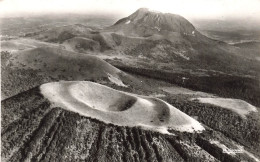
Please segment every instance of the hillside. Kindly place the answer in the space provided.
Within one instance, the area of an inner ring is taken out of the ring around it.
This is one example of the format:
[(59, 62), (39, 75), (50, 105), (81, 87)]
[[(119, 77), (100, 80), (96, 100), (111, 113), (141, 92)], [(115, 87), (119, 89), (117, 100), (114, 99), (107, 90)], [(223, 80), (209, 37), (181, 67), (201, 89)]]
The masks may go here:
[(47, 82), (53, 81), (66, 80), (89, 80), (112, 83), (120, 86), (124, 86), (134, 84), (141, 84), (141, 82), (128, 75), (104, 61), (96, 57), (64, 50), (56, 47), (38, 47), (40, 48), (35, 48), (20, 50), (10, 53), (6, 52), (2, 52), (1, 56), (2, 66), (2, 99), (6, 98), (29, 89)]
[[(110, 27), (104, 30), (104, 32), (111, 32), (114, 39), (119, 45), (119, 49), (125, 52), (122, 52), (129, 56), (136, 56), (156, 63), (158, 67), (152, 67), (163, 71), (158, 65), (162, 64), (169, 69), (179, 68), (188, 70), (188, 69), (196, 72), (199, 69), (212, 70), (221, 71), (225, 73), (232, 73), (235, 71), (239, 74), (244, 74), (250, 71), (250, 75), (255, 75), (255, 72), (260, 69), (258, 62), (253, 61), (255, 58), (243, 53), (236, 48), (223, 42), (211, 39), (203, 35), (186, 19), (178, 15), (157, 12), (146, 9), (140, 9), (129, 16), (118, 21)], [(132, 40), (130, 40), (126, 43), (127, 38)], [(139, 39), (134, 41), (132, 38)], [(162, 63), (169, 63), (166, 65)], [(241, 65), (247, 65), (242, 67)], [(143, 68), (149, 68), (148, 66)]]
[[(257, 161), (256, 157), (252, 154), (244, 149), (241, 145), (225, 136), (221, 133), (204, 126), (206, 130), (201, 133), (187, 133), (180, 131), (172, 130), (175, 135), (170, 135), (158, 133), (150, 128), (146, 129), (142, 126), (119, 126), (116, 124), (110, 124), (94, 119), (96, 116), (89, 110), (85, 110), (85, 115), (78, 111), (75, 106), (65, 107), (70, 101), (66, 105), (62, 104), (53, 104), (53, 102), (62, 101), (52, 98), (46, 97), (46, 86), (55, 85), (52, 83), (48, 83), (17, 95), (2, 101), (2, 161), (39, 161), (44, 160), (57, 161), (79, 161), (83, 160), (90, 161), (128, 161), (195, 161), (193, 160), (204, 161)], [(84, 86), (79, 88), (86, 94), (82, 97), (91, 97), (95, 100), (102, 96), (105, 101), (107, 96), (97, 93), (89, 93), (86, 91), (91, 84), (98, 86), (98, 84), (84, 82), (71, 86)], [(107, 114), (127, 113), (127, 110), (112, 112), (102, 106), (102, 102), (98, 102), (96, 112)], [(118, 93), (118, 91), (110, 89), (100, 85), (100, 88), (104, 88), (104, 93)], [(86, 99), (83, 104), (91, 104), (91, 100)], [(149, 115), (153, 110), (146, 107), (149, 111), (144, 114)], [(79, 96), (74, 96), (73, 100), (80, 99)], [(187, 117), (192, 119), (186, 115), (182, 115), (177, 118)], [(49, 92), (55, 93), (60, 93), (54, 90)], [(66, 84), (61, 82), (60, 86)], [(111, 120), (118, 118), (114, 118), (107, 118)], [(113, 99), (116, 96), (110, 95)], [(117, 102), (118, 106), (122, 102)], [(176, 121), (171, 124), (177, 124)], [(174, 113), (170, 115), (178, 115)], [(125, 123), (129, 123), (126, 119)]]

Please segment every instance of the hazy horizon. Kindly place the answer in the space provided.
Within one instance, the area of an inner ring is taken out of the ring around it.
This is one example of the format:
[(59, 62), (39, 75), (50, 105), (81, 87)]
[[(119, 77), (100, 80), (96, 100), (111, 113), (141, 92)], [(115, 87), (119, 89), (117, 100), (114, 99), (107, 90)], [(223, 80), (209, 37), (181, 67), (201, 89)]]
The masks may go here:
[(0, 13), (1, 17), (7, 17), (27, 15), (34, 15), (54, 13), (67, 13), (84, 14), (115, 15), (119, 17), (127, 16), (135, 11), (140, 8), (148, 8), (152, 10), (169, 13), (177, 14), (183, 16), (187, 18), (198, 19), (226, 19), (235, 18), (233, 19), (243, 18), (260, 19), (260, 0), (252, 0), (248, 1), (244, 0), (199, 0), (195, 1), (189, 0), (180, 1), (174, 0), (161, 0), (158, 4), (158, 1), (152, 0), (125, 0), (121, 1), (117, 0), (95, 0), (97, 1), (89, 0), (68, 0), (64, 1), (60, 0), (47, 0), (43, 1), (37, 0), (0, 0)]

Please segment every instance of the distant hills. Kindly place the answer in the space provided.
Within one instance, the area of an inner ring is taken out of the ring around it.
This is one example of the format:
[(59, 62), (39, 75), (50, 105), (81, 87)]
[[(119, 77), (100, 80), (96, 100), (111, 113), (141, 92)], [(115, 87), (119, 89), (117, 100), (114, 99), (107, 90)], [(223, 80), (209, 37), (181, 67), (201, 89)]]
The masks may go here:
[[(53, 45), (64, 50), (67, 55), (75, 55), (69, 52), (77, 53), (81, 53), (81, 55), (90, 54), (105, 60), (112, 65), (127, 71), (161, 79), (169, 81), (175, 80), (174, 82), (182, 83), (181, 78), (194, 78), (189, 80), (189, 84), (194, 88), (194, 84), (199, 85), (199, 90), (208, 91), (212, 93), (220, 93), (218, 85), (214, 88), (217, 92), (211, 90), (213, 89), (211, 83), (210, 78), (220, 76), (226, 79), (221, 79), (221, 85), (226, 85), (224, 89), (227, 89), (230, 83), (225, 82), (231, 82), (239, 88), (241, 86), (251, 90), (257, 90), (259, 86), (255, 84), (260, 75), (259, 53), (257, 48), (252, 49), (246, 48), (242, 48), (209, 38), (200, 33), (190, 22), (183, 17), (178, 15), (153, 11), (142, 8), (127, 17), (121, 19), (112, 25), (101, 29), (96, 27), (80, 24), (56, 26), (56, 24), (40, 31), (27, 33), (22, 41), (16, 42), (16, 40), (8, 40), (3, 43), (5, 49), (9, 49), (13, 46), (23, 49), (32, 48), (31, 40), (43, 42), (49, 42), (44, 47), (50, 46), (54, 49)], [(254, 85), (247, 84), (248, 81), (238, 81), (242, 76), (242, 80), (253, 80)], [(36, 47), (43, 47), (38, 43), (32, 43)], [(207, 86), (199, 84), (207, 82)], [(176, 75), (179, 77), (171, 77)], [(31, 41), (24, 41), (27, 39)]]

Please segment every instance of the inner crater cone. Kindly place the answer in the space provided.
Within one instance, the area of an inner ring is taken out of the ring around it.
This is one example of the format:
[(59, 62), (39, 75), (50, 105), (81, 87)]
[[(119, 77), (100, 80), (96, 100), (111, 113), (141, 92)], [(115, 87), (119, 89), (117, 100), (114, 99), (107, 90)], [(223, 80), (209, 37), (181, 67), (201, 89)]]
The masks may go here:
[(166, 134), (171, 134), (168, 130), (170, 129), (183, 132), (200, 132), (204, 130), (204, 127), (197, 121), (166, 102), (157, 98), (137, 95), (116, 90), (100, 84), (86, 81), (65, 81), (61, 82), (54, 82), (43, 84), (40, 88), (43, 95), (52, 102), (52, 107), (60, 107), (80, 114), (84, 116), (97, 119), (106, 123), (110, 123), (121, 126), (127, 126), (132, 127), (139, 126), (144, 129), (155, 131)]

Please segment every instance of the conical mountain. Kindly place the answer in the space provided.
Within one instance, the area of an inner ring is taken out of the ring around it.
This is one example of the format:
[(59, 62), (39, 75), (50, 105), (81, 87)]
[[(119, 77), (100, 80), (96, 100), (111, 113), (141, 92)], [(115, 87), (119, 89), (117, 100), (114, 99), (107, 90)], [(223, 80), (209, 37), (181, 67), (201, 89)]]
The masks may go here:
[(152, 11), (146, 8), (141, 8), (129, 16), (121, 19), (116, 22), (116, 23), (110, 28), (118, 31), (122, 31), (125, 34), (135, 35), (142, 36), (148, 36), (154, 34), (162, 34), (166, 32), (175, 32), (186, 35), (187, 34), (194, 35), (196, 31), (195, 27), (186, 19), (183, 17), (175, 14), (158, 12), (156, 11)]

